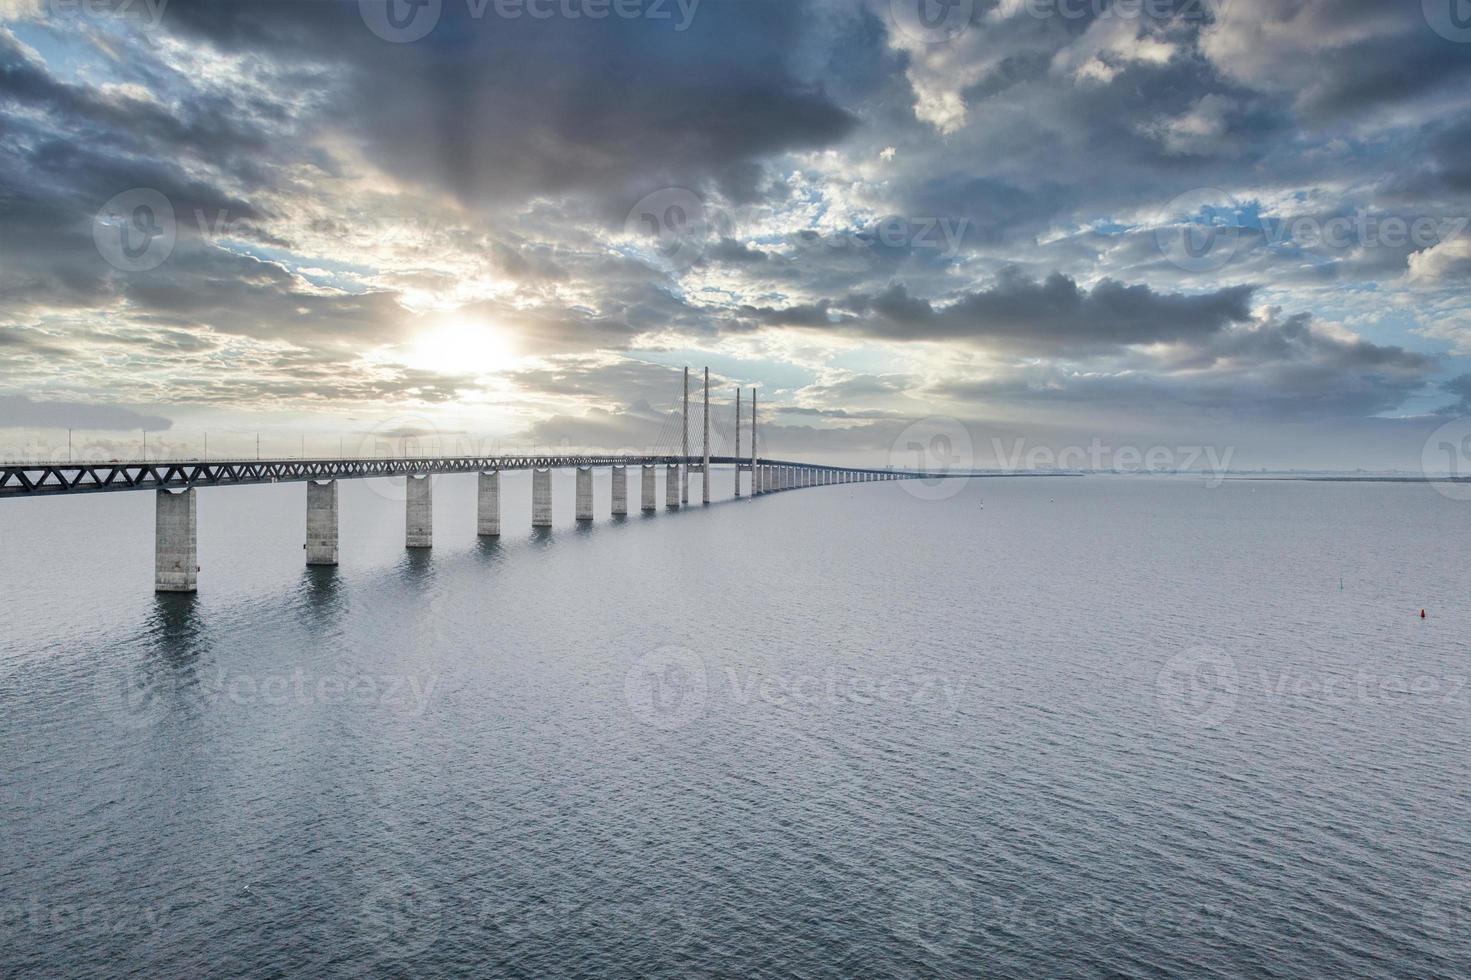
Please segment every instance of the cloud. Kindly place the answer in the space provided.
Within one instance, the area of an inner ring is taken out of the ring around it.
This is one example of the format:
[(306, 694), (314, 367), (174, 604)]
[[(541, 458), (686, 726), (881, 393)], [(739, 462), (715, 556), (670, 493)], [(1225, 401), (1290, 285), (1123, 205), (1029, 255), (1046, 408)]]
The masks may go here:
[(122, 406), (61, 401), (35, 401), (24, 395), (0, 395), (0, 428), (65, 428), (95, 430), (140, 430), (159, 431), (171, 429), (173, 421), (163, 416), (145, 415)]
[[(964, 417), (1238, 419), (1268, 431), (1283, 419), (1366, 425), (1374, 414), (1434, 412), (1439, 380), (1471, 369), (1466, 243), (1451, 236), (1428, 246), (1354, 240), (1339, 248), (1280, 231), (1296, 219), (1430, 217), (1440, 226), (1471, 214), (1471, 118), (1465, 49), (1430, 30), (1416, 6), (1371, 0), (1177, 0), (1159, 17), (1122, 3), (1063, 16), (1012, 0), (981, 0), (953, 38), (921, 39), (899, 26), (890, 0), (768, 0), (700, 5), (687, 31), (646, 19), (509, 19), (452, 2), (422, 41), (394, 45), (367, 29), (356, 3), (173, 2), (156, 27), (33, 3), (0, 13), (0, 379), (13, 390), (81, 403), (99, 389), (118, 401), (217, 413), (294, 412), (309, 420), (398, 404), (433, 414), (482, 412), (543, 439), (643, 440), (675, 388), (668, 362), (712, 363), (761, 386), (774, 428), (798, 447), (879, 447), (892, 421), (937, 411)], [(137, 273), (110, 265), (93, 240), (93, 216), (116, 193), (140, 187), (161, 191), (173, 208), (178, 239), (165, 262)], [(666, 187), (693, 192), (712, 221), (694, 261), (673, 267), (624, 227), (633, 203)], [(1173, 213), (1171, 202), (1205, 187), (1228, 197), (1239, 232), (1231, 260), (1203, 272), (1173, 264), (1159, 239), (1203, 215)], [(421, 339), (443, 329), (503, 335), (510, 355), (415, 358)]]
[(972, 342), (1014, 352), (1080, 354), (1113, 351), (1130, 346), (1188, 340), (1219, 332), (1231, 324), (1250, 321), (1253, 286), (1230, 287), (1200, 295), (1160, 293), (1145, 285), (1126, 285), (1107, 278), (1088, 290), (1066, 275), (1055, 273), (1040, 283), (1011, 267), (1003, 270), (993, 288), (963, 294), (942, 304), (910, 295), (904, 284), (896, 284), (874, 296), (857, 296), (787, 309), (751, 309), (766, 322), (785, 326), (835, 328), (833, 313), (838, 314), (837, 329), (888, 339)]

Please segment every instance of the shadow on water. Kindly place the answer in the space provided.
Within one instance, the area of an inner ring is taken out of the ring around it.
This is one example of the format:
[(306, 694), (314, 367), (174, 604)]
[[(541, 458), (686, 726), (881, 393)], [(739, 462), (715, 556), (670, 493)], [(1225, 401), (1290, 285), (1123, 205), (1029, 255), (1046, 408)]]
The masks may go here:
[(550, 547), (554, 542), (554, 537), (553, 528), (547, 527), (533, 527), (528, 538), (529, 543), (543, 547)]
[(199, 705), (207, 695), (207, 662), (211, 647), (209, 632), (196, 593), (155, 593), (153, 604), (144, 623), (142, 657), (136, 660), (119, 661), (109, 658), (99, 672), (94, 692), (99, 706), (125, 729), (136, 730), (148, 728), (167, 717), (182, 718), (196, 716)]
[(204, 621), (200, 614), (198, 596), (194, 593), (155, 593), (153, 608), (147, 624), (147, 634), (162, 663), (172, 668), (187, 668), (196, 663), (207, 644), (207, 632)]
[(426, 548), (410, 548), (405, 550), (404, 556), (398, 566), (401, 579), (407, 582), (421, 583), (431, 578), (433, 569), (432, 558), (432, 549)]
[(343, 601), (342, 579), (337, 566), (308, 565), (304, 567), (302, 578), (302, 594), (311, 608), (315, 610), (336, 611)]
[(477, 536), (475, 553), (485, 563), (495, 565), (500, 563), (506, 558), (506, 552), (502, 545), (500, 536)]
[(294, 604), (304, 626), (319, 638), (326, 635), (340, 625), (348, 605), (344, 582), (337, 566), (309, 566), (304, 567), (298, 588), (296, 600)]

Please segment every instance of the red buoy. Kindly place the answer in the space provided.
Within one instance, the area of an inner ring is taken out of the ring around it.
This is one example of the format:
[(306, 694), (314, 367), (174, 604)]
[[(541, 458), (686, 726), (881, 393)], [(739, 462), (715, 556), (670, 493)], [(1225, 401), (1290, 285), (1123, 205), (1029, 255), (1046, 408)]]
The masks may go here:
[(1426, 612), (1423, 608), (1420, 612), (1420, 618), (1425, 619), (1426, 617)]

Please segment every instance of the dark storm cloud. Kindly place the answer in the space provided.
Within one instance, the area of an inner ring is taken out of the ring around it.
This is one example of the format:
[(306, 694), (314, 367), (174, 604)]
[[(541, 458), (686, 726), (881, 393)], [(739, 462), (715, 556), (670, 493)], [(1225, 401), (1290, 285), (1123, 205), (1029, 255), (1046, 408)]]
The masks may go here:
[(964, 340), (1012, 350), (1045, 353), (1107, 351), (1134, 345), (1199, 340), (1251, 319), (1252, 286), (1230, 287), (1199, 295), (1160, 293), (1144, 285), (1129, 285), (1106, 279), (1087, 291), (1069, 277), (1056, 272), (1040, 283), (1011, 268), (1004, 271), (994, 288), (965, 294), (941, 306), (911, 294), (899, 283), (878, 294), (785, 309), (751, 309), (766, 322), (790, 326), (834, 328), (831, 315), (835, 307), (850, 314), (835, 328), (889, 339), (936, 340)]
[(1246, 327), (1223, 331), (1155, 357), (1137, 357), (1110, 371), (1046, 370), (994, 379), (945, 383), (938, 393), (964, 400), (1087, 406), (1100, 410), (1121, 409), (1148, 411), (1168, 405), (1172, 413), (1220, 414), (1262, 420), (1326, 419), (1369, 416), (1392, 409), (1423, 387), (1436, 365), (1435, 358), (1391, 345), (1380, 345), (1314, 328), (1308, 315), (1283, 316), (1272, 311)]
[(1443, 409), (1444, 413), (1454, 415), (1471, 415), (1471, 374), (1462, 374), (1449, 381), (1442, 383), (1441, 389), (1458, 399), (1455, 403)]
[(334, 98), (333, 114), (370, 141), (370, 158), (404, 180), (441, 186), (466, 203), (519, 204), (530, 196), (584, 193), (603, 201), (605, 218), (621, 223), (629, 208), (647, 191), (673, 185), (718, 187), (730, 200), (749, 200), (763, 191), (762, 157), (783, 151), (829, 145), (853, 130), (857, 120), (816, 87), (797, 80), (789, 63), (807, 15), (801, 6), (774, 0), (703, 4), (684, 31), (661, 20), (499, 18), (493, 4), (476, 17), (477, 6), (447, 2), (433, 32), (415, 43), (393, 44), (366, 29), (356, 4), (229, 2), (170, 8), (170, 24), (229, 50), (266, 50), (278, 43), (349, 73), (349, 82)]

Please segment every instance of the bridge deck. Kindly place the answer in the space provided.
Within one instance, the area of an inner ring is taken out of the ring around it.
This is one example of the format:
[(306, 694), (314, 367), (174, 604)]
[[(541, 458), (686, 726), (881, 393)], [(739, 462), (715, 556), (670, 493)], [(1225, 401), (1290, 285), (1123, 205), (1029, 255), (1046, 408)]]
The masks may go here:
[[(657, 465), (700, 466), (703, 456), (659, 455), (586, 455), (542, 454), (536, 455), (393, 457), (388, 458), (183, 460), (10, 464), (0, 465), (0, 498), (40, 495), (312, 481), (400, 476), (556, 468)], [(761, 458), (758, 465), (792, 466), (810, 470), (904, 478), (970, 475), (958, 473), (928, 474), (917, 472), (843, 467)], [(750, 458), (712, 455), (711, 465), (735, 465), (749, 470)]]

